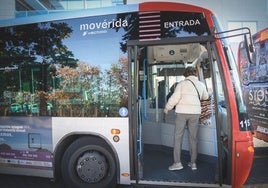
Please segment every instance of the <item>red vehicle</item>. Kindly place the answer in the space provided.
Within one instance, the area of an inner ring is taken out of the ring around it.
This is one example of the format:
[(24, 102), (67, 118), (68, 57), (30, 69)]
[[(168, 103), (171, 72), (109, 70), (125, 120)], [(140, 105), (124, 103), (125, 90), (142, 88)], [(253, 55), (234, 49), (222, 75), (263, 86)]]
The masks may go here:
[(242, 42), (240, 43), (238, 53), (238, 63), (245, 103), (246, 103), (248, 109), (249, 116), (254, 125), (255, 137), (268, 142), (268, 28), (267, 28), (260, 31), (252, 36), (253, 42), (253, 46), (254, 50), (250, 57), (246, 54), (247, 50)]
[[(225, 37), (213, 12), (204, 8), (180, 3), (160, 2), (152, 2), (138, 4), (106, 8), (64, 12), (0, 21), (0, 173), (47, 177), (56, 179), (62, 177), (67, 186), (92, 188), (107, 187), (114, 187), (118, 184), (129, 184), (201, 187), (230, 187), (239, 188), (244, 184), (250, 172), (254, 153), (251, 126), (243, 99), (237, 67)], [(182, 162), (185, 166), (184, 170), (172, 172), (167, 169), (173, 160), (174, 113), (163, 115), (163, 110), (169, 90), (173, 84), (183, 79), (183, 72), (188, 65), (198, 68), (198, 77), (207, 87), (211, 97), (207, 106), (206, 114), (200, 121), (197, 168), (195, 172), (186, 167), (189, 160), (188, 134), (184, 134)]]

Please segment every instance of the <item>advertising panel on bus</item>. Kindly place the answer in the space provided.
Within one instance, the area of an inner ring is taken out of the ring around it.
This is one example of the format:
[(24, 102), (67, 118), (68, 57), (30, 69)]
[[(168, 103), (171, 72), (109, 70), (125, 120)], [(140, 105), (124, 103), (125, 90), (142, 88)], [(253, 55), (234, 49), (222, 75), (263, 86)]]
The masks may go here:
[(0, 117), (0, 153), (0, 164), (3, 166), (8, 166), (28, 168), (39, 169), (48, 169), (52, 170), (52, 141), (51, 122), (51, 118), (47, 117), (36, 117), (32, 118), (22, 117)]

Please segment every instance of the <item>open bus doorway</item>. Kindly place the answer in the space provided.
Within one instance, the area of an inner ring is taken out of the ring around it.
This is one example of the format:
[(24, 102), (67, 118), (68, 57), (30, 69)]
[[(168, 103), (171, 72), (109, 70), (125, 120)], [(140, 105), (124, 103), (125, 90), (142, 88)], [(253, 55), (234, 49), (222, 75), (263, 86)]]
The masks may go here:
[[(203, 183), (205, 187), (230, 181), (230, 177), (227, 176), (228, 167), (227, 158), (230, 154), (230, 149), (227, 143), (231, 141), (228, 131), (227, 113), (224, 99), (223, 86), (217, 65), (216, 53), (207, 52), (208, 44), (194, 43), (189, 44), (161, 45), (136, 47), (136, 54), (134, 59), (134, 65), (137, 75), (136, 81), (137, 87), (135, 87), (137, 98), (139, 98), (138, 107), (137, 134), (138, 146), (138, 174), (140, 183), (152, 183), (155, 181), (162, 181), (167, 184), (172, 184), (172, 182), (181, 183), (190, 182), (193, 186), (198, 183)], [(199, 125), (198, 158), (198, 170), (194, 172), (187, 165), (190, 159), (189, 153), (188, 132), (187, 127), (183, 137), (182, 154), (182, 162), (184, 169), (177, 171), (169, 171), (168, 168), (173, 162), (173, 142), (175, 122), (175, 110), (170, 111), (167, 116), (162, 112), (169, 97), (177, 83), (184, 79), (183, 73), (187, 66), (196, 66), (199, 72), (198, 77), (206, 86), (211, 97), (208, 102), (207, 111), (207, 115), (201, 120)], [(214, 105), (217, 100), (219, 105)], [(217, 87), (212, 85), (216, 82)], [(217, 111), (214, 106), (217, 106)]]

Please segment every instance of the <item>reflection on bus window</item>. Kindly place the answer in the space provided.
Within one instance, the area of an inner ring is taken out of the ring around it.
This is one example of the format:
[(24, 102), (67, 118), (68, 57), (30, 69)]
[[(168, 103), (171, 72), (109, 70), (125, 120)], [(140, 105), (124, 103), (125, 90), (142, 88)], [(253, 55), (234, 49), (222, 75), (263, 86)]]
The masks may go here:
[[(9, 57), (1, 56), (2, 63), (0, 69), (1, 86), (0, 91), (0, 116), (33, 116), (86, 117), (119, 117), (119, 108), (127, 106), (128, 91), (127, 90), (128, 65), (127, 56), (120, 49), (115, 48), (113, 51), (115, 58), (101, 61), (98, 53), (92, 52), (95, 48), (91, 49), (92, 44), (98, 43), (99, 50), (105, 52), (109, 46), (116, 44), (119, 45), (119, 39), (122, 34), (115, 30), (111, 30), (108, 34), (110, 42), (106, 40), (101, 40), (97, 37), (89, 37), (86, 39), (75, 33), (72, 29), (76, 23), (72, 21), (66, 21), (56, 22), (48, 22), (10, 27), (1, 30), (4, 36), (11, 36), (2, 39), (4, 40), (2, 50), (9, 54)], [(29, 38), (27, 34), (29, 30), (34, 31), (38, 31), (35, 37)], [(83, 59), (74, 58), (90, 50), (92, 53), (86, 57), (83, 55)], [(97, 18), (92, 17), (92, 22)], [(86, 49), (80, 48), (87, 45)], [(20, 35), (15, 34), (20, 31)], [(16, 43), (20, 40), (20, 44)]]

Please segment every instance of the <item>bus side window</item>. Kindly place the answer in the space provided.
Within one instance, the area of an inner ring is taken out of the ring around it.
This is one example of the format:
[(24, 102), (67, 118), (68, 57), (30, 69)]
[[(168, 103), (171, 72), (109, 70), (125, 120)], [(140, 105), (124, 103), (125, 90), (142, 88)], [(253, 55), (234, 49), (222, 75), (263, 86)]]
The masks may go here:
[(220, 75), (218, 68), (217, 63), (212, 63), (216, 66), (214, 66), (215, 73), (215, 80), (217, 82), (213, 85), (216, 86), (215, 89), (216, 92), (214, 97), (216, 98), (217, 104), (218, 116), (219, 124), (221, 132), (220, 133), (223, 138), (227, 137), (228, 133), (227, 113), (226, 107), (224, 94), (223, 89), (223, 87)]

